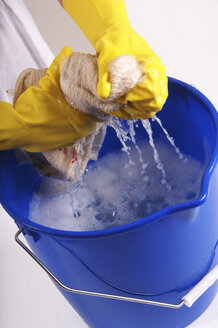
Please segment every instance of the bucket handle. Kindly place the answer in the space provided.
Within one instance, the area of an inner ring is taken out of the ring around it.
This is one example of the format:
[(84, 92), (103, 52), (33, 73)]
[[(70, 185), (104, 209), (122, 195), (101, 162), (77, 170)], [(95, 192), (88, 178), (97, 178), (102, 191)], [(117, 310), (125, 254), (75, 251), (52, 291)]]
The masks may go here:
[(52, 279), (52, 280), (62, 288), (67, 291), (73, 293), (85, 295), (112, 299), (150, 305), (164, 307), (174, 309), (178, 309), (185, 305), (190, 308), (196, 300), (210, 287), (218, 280), (218, 264), (196, 284), (188, 293), (184, 296), (179, 304), (172, 304), (154, 301), (134, 298), (108, 294), (101, 293), (89, 291), (75, 289), (68, 287), (59, 281), (48, 269), (34, 254), (19, 238), (20, 234), (24, 231), (24, 228), (19, 229), (15, 235), (15, 241), (27, 252)]

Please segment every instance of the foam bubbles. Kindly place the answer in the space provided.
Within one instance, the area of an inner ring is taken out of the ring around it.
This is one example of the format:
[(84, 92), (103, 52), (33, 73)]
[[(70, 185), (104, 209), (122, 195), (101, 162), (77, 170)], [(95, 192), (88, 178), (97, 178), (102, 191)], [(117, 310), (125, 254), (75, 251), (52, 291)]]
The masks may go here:
[[(165, 171), (165, 185), (161, 181), (163, 178), (161, 170), (157, 169), (155, 161), (149, 144), (139, 145), (141, 153), (134, 147), (126, 153), (122, 152), (107, 155), (90, 165), (83, 178), (79, 184), (72, 186), (69, 182), (51, 178), (45, 178), (39, 192), (35, 194), (30, 205), (30, 219), (35, 222), (57, 229), (77, 231), (88, 231), (105, 229), (129, 223), (144, 217), (167, 206), (188, 201), (198, 196), (200, 189), (200, 184), (203, 170), (199, 162), (186, 156), (186, 162), (182, 161), (176, 153), (174, 149), (165, 144), (156, 143), (157, 150)], [(129, 165), (129, 157), (134, 163), (134, 165)], [(170, 189), (166, 186), (170, 185)]]

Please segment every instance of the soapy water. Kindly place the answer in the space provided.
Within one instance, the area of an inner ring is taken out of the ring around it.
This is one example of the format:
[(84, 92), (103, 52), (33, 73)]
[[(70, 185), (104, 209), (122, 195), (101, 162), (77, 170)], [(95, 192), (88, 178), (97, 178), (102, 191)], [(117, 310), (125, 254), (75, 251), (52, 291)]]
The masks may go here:
[(175, 204), (186, 202), (198, 197), (200, 189), (200, 185), (203, 172), (200, 162), (188, 156), (184, 156), (176, 146), (174, 140), (170, 137), (160, 121), (155, 117), (154, 119), (166, 135), (166, 141), (154, 142), (151, 126), (149, 120), (141, 121), (149, 136), (149, 142), (137, 144), (135, 137), (138, 123), (126, 122), (124, 127), (120, 120), (114, 119), (108, 124), (114, 128), (123, 147), (121, 152), (109, 153), (89, 165), (85, 174), (77, 184), (73, 186), (70, 182), (52, 178), (44, 178), (38, 193), (34, 195), (30, 205), (30, 220), (46, 226), (62, 230), (83, 231), (99, 230), (124, 225), (144, 217), (165, 207)]

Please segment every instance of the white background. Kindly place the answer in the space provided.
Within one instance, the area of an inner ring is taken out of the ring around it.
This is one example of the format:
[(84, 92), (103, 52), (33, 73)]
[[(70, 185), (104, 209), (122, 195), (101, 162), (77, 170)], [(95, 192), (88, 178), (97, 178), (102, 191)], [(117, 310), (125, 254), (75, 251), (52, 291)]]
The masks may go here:
[[(125, 0), (130, 20), (134, 28), (151, 46), (165, 64), (168, 77), (172, 76), (194, 85), (209, 98), (216, 108), (218, 107), (218, 0), (185, 0), (181, 1), (169, 0)], [(50, 328), (73, 328), (88, 328), (50, 281), (46, 275), (14, 242), (14, 235), (16, 231), (16, 227), (12, 220), (0, 207), (0, 229), (1, 233), (0, 244), (0, 328), (7, 328)], [(69, 16), (65, 13), (56, 0), (25, 0), (43, 36), (55, 55), (67, 44), (75, 51), (88, 52), (95, 52), (92, 47)], [(209, 308), (190, 328), (213, 328), (218, 327), (218, 295)]]

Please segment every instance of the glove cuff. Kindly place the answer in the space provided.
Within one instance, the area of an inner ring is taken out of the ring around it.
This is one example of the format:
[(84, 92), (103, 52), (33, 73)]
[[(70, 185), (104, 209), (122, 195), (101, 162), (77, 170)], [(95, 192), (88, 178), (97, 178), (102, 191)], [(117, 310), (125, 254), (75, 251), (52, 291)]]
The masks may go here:
[(131, 26), (129, 22), (125, 6), (124, 0), (112, 0), (108, 1), (102, 0), (63, 0), (63, 7), (69, 14), (80, 28), (89, 40), (96, 50), (96, 44), (99, 39), (112, 27), (120, 28), (125, 26), (126, 28)]

